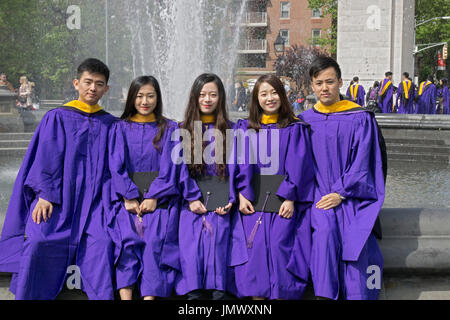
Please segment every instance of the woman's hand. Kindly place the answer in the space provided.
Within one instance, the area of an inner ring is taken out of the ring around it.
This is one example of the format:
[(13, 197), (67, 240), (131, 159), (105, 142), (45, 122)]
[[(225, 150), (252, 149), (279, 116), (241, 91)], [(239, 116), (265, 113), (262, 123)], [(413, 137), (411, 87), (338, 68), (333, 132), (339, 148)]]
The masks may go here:
[(131, 213), (136, 214), (140, 216), (141, 214), (140, 206), (138, 201), (136, 199), (130, 200), (124, 199), (124, 205), (126, 210)]
[(342, 203), (342, 201), (341, 196), (337, 193), (331, 193), (322, 197), (321, 200), (316, 203), (316, 208), (325, 210), (329, 210), (336, 207)]
[(203, 204), (200, 200), (196, 200), (194, 201), (190, 201), (189, 204), (189, 209), (193, 212), (197, 214), (203, 214), (207, 213), (207, 210)]
[(239, 207), (239, 211), (246, 215), (253, 214), (255, 211), (253, 206), (251, 202), (244, 197), (240, 192), (239, 194), (239, 203), (240, 201)]
[(145, 200), (141, 203), (139, 209), (140, 207), (141, 215), (142, 215), (149, 212), (153, 212), (156, 210), (157, 204), (157, 199), (143, 199)]
[(231, 207), (232, 207), (232, 203), (228, 203), (225, 207), (222, 207), (216, 208), (215, 213), (220, 214), (218, 215), (223, 215), (227, 214)]
[(292, 217), (294, 213), (294, 201), (289, 200), (285, 200), (280, 207), (279, 211), (279, 215), (284, 218), (288, 219), (292, 218)]

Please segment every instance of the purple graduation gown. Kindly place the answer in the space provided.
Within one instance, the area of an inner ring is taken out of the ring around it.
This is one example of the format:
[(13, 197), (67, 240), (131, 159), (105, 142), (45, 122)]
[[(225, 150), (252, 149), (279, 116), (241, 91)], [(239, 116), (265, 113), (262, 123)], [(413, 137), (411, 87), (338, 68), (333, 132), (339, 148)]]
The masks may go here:
[(421, 95), (419, 93), (420, 87), (421, 87), (423, 83), (421, 83), (421, 85), (417, 88), (417, 92), (416, 113), (419, 114), (435, 114), (436, 112), (436, 102), (437, 90), (435, 85), (434, 84), (424, 85), (424, 88)]
[(365, 103), (365, 97), (366, 93), (364, 87), (361, 85), (359, 85), (357, 93), (355, 98), (352, 96), (350, 87), (354, 87), (353, 88), (354, 91), (357, 84), (353, 84), (347, 89), (347, 93), (346, 94), (348, 98), (349, 96), (350, 101), (352, 101), (363, 107), (364, 107)]
[(414, 107), (415, 89), (415, 85), (412, 81), (408, 80), (407, 81), (407, 82), (411, 82), (410, 88), (408, 92), (408, 98), (406, 98), (403, 81), (399, 84), (397, 94), (396, 103), (396, 107), (397, 113), (402, 114), (413, 114), (414, 112)]
[[(313, 230), (313, 239), (311, 263), (311, 273), (316, 296), (337, 299), (340, 294), (345, 299), (378, 299), (379, 289), (368, 290), (367, 282), (368, 277), (367, 268), (372, 265), (377, 265), (381, 271), (383, 267), (383, 258), (372, 230), (384, 200), (385, 188), (376, 121), (373, 113), (359, 109), (327, 114), (318, 112), (313, 108), (301, 114), (302, 118), (311, 125), (311, 135), (316, 175), (316, 186), (314, 203), (311, 212), (311, 218)], [(317, 209), (315, 205), (323, 196), (335, 192), (346, 198), (340, 205), (330, 210)]]
[[(169, 120), (166, 130), (159, 143), (160, 151), (155, 148), (152, 143), (159, 130), (156, 122), (148, 123), (139, 123), (128, 121), (120, 121), (114, 124), (111, 130), (109, 145), (109, 155), (112, 180), (111, 192), (113, 212), (115, 219), (115, 229), (119, 230), (116, 238), (116, 276), (118, 289), (132, 285), (139, 282), (141, 296), (149, 296), (168, 297), (172, 291), (178, 264), (178, 247), (173, 234), (177, 232), (178, 224), (178, 213), (176, 192), (172, 192), (169, 196), (160, 196), (158, 203), (166, 200), (169, 204), (168, 209), (158, 208), (153, 212), (144, 215), (142, 225), (144, 229), (142, 240), (136, 230), (137, 216), (127, 211), (124, 206), (124, 199), (139, 199), (138, 188), (130, 178), (128, 173), (158, 171), (163, 175), (167, 172), (171, 162), (170, 155), (172, 144), (170, 140), (171, 134), (177, 126), (175, 122)], [(148, 192), (143, 198), (154, 198)], [(152, 192), (160, 191), (155, 187)]]
[(444, 87), (439, 89), (438, 96), (443, 99), (442, 106), (442, 114), (450, 114), (450, 93), (448, 87), (449, 86), (444, 86)]
[[(208, 212), (202, 216), (189, 210), (189, 201), (201, 200), (201, 192), (195, 180), (190, 176), (187, 165), (183, 163), (177, 166), (172, 165), (172, 173), (156, 179), (160, 191), (176, 184), (182, 197), (180, 200), (179, 227), (178, 235), (181, 273), (178, 273), (175, 283), (175, 290), (178, 295), (184, 295), (191, 291), (200, 289), (224, 291), (228, 289), (228, 281), (229, 267), (245, 262), (246, 256), (243, 231), (238, 219), (236, 205), (225, 215), (219, 215), (214, 212)], [(217, 176), (215, 164), (206, 164), (206, 176)], [(235, 196), (232, 181), (230, 177), (230, 202), (235, 203)], [(214, 128), (214, 124), (203, 124), (203, 131)], [(233, 128), (234, 124), (230, 122), (230, 127)], [(150, 190), (151, 192), (155, 184), (153, 183)], [(177, 168), (177, 172), (175, 173), (173, 168)]]
[(389, 84), (388, 88), (385, 90), (383, 95), (381, 94), (383, 89), (388, 82), (389, 81), (391, 81), (387, 78), (385, 78), (381, 83), (379, 89), (379, 105), (383, 113), (392, 113), (393, 101), (393, 83)]
[[(15, 182), (2, 232), (0, 244), (0, 271), (14, 273), (10, 288), (16, 299), (54, 299), (64, 286), (68, 267), (72, 265), (78, 266), (81, 273), (81, 289), (86, 292), (90, 299), (114, 299), (113, 276), (113, 246), (107, 226), (108, 221), (102, 201), (108, 199), (103, 186), (108, 183), (107, 142), (108, 129), (115, 118), (102, 110), (93, 114), (88, 114), (71, 107), (61, 107), (47, 112), (40, 122), (33, 136)], [(48, 222), (42, 221), (39, 225), (32, 221), (32, 212), (40, 196), (53, 204), (53, 213)]]
[[(236, 290), (235, 294), (239, 297), (256, 296), (271, 299), (301, 299), (309, 278), (309, 264), (311, 245), (311, 230), (309, 208), (313, 200), (314, 173), (312, 169), (313, 163), (310, 139), (307, 126), (302, 120), (291, 124), (285, 128), (278, 129), (276, 124), (262, 125), (262, 129), (266, 129), (268, 138), (277, 130), (280, 138), (272, 148), (271, 138), (267, 139), (267, 151), (279, 149), (278, 170), (273, 174), (286, 175), (278, 190), (277, 195), (284, 199), (295, 201), (294, 208), (294, 216), (290, 219), (283, 218), (276, 212), (256, 212), (250, 215), (240, 214), (247, 242), (253, 238), (253, 244), (251, 248), (247, 248), (248, 259), (246, 263), (234, 267), (234, 273)], [(258, 157), (256, 164), (252, 164), (248, 157), (250, 149), (249, 144), (242, 144), (237, 153), (245, 152), (245, 160), (243, 164), (237, 163), (233, 172), (236, 191), (241, 193), (248, 201), (254, 201), (255, 196), (252, 186), (252, 178), (254, 174), (260, 174), (262, 167), (268, 167), (272, 164), (265, 164), (267, 159)], [(239, 120), (235, 130), (247, 131), (248, 125), (248, 120)], [(251, 144), (254, 151), (261, 138), (261, 130)], [(255, 234), (254, 228), (260, 215), (263, 218)]]

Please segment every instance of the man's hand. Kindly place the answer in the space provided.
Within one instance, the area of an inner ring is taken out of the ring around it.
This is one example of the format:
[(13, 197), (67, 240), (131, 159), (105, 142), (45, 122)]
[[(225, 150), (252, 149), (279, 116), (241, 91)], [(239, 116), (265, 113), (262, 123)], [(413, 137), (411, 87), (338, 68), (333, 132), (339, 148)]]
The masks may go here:
[(157, 206), (157, 199), (144, 199), (144, 201), (140, 204), (140, 208), (141, 214), (142, 215), (146, 213), (155, 211)]
[(134, 214), (141, 215), (141, 212), (139, 203), (136, 199), (130, 200), (124, 199), (124, 203), (125, 209), (129, 212)]
[(284, 218), (288, 219), (292, 218), (292, 217), (294, 213), (294, 201), (289, 200), (285, 200), (280, 207), (279, 211), (279, 215)]
[(339, 194), (337, 193), (331, 193), (322, 197), (321, 200), (316, 203), (316, 208), (325, 210), (329, 210), (336, 207), (341, 204), (342, 200)]
[(207, 210), (203, 204), (200, 200), (196, 200), (194, 201), (190, 201), (189, 203), (189, 207), (191, 211), (197, 214), (203, 214), (207, 213)]
[(218, 215), (223, 215), (227, 214), (231, 207), (232, 207), (232, 203), (228, 203), (225, 207), (222, 207), (216, 208), (215, 213), (220, 214)]
[(253, 206), (251, 202), (244, 197), (240, 192), (239, 194), (239, 203), (240, 201), (239, 207), (239, 211), (246, 215), (253, 214), (255, 211)]
[(40, 224), (40, 223), (42, 219), (46, 222), (51, 217), (53, 209), (53, 205), (48, 201), (44, 199), (40, 198), (39, 199), (32, 213), (32, 218), (35, 223)]

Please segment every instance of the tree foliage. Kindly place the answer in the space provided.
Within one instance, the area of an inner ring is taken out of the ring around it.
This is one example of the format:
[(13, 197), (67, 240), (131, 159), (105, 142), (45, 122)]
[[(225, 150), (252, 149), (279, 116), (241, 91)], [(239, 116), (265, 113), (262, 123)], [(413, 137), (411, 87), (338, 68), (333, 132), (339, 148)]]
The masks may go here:
[(337, 49), (337, 33), (338, 11), (338, 0), (308, 0), (308, 7), (311, 9), (322, 9), (322, 17), (330, 15), (332, 20), (330, 32), (328, 33), (326, 37), (318, 39), (314, 39), (314, 43), (321, 46), (325, 47), (329, 47), (329, 50), (328, 50), (333, 57), (336, 57)]
[(326, 54), (326, 52), (320, 48), (294, 44), (286, 50), (285, 54), (278, 57), (274, 64), (274, 70), (276, 70), (278, 76), (285, 76), (293, 80), (296, 84), (297, 89), (304, 88), (308, 88), (310, 83), (309, 76), (309, 67), (314, 59), (318, 56)]
[[(416, 44), (424, 44), (446, 42), (450, 45), (450, 20), (434, 20), (419, 26), (416, 29)], [(450, 16), (450, 2), (447, 0), (435, 0), (431, 1), (421, 0), (415, 0), (415, 16), (417, 23), (418, 23), (437, 17)], [(443, 49), (439, 46), (421, 52), (417, 54), (417, 61), (419, 78), (421, 81), (426, 79), (427, 75), (436, 74), (438, 78), (445, 77), (449, 78), (449, 68), (445, 71), (437, 71), (437, 52)], [(419, 46), (419, 49), (426, 47), (424, 46)], [(447, 58), (447, 65), (450, 61)]]

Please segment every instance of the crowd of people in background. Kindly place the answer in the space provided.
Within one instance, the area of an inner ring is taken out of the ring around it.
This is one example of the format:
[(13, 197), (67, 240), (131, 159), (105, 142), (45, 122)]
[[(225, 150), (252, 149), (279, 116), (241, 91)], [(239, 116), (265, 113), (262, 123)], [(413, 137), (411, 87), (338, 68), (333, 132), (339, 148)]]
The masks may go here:
[(17, 95), (16, 102), (16, 106), (20, 112), (24, 110), (35, 110), (39, 109), (39, 100), (35, 88), (36, 87), (35, 83), (28, 80), (27, 76), (24, 75), (20, 77), (19, 82), (19, 87), (15, 88), (7, 79), (7, 75), (4, 73), (0, 73), (0, 88), (3, 87), (13, 93)]
[(385, 77), (381, 82), (375, 81), (366, 94), (364, 87), (359, 84), (359, 79), (356, 75), (351, 82), (346, 93), (347, 98), (363, 107), (368, 108), (375, 112), (384, 113), (413, 114), (450, 114), (449, 100), (448, 79), (444, 78), (439, 80), (439, 88), (435, 85), (433, 76), (429, 76), (417, 86), (410, 77), (408, 72), (402, 73), (402, 79), (398, 86), (394, 86), (392, 79), (393, 73), (389, 71), (385, 73)]
[[(410, 77), (408, 72), (402, 73), (402, 79), (398, 86), (395, 86), (392, 81), (393, 73), (388, 71), (382, 81), (375, 81), (371, 87), (366, 91), (357, 75), (353, 78), (348, 87), (344, 98), (354, 102), (376, 113), (421, 114), (450, 114), (448, 80), (446, 77), (439, 80), (439, 86), (435, 85), (433, 76), (429, 76), (417, 86)], [(285, 90), (291, 106), (295, 114), (309, 109), (317, 102), (317, 98), (308, 90), (303, 89), (297, 90), (291, 88), (289, 84), (285, 84)], [(236, 111), (247, 111), (247, 106), (250, 100), (252, 89), (246, 82), (238, 81), (235, 85), (234, 89), (231, 110)]]

